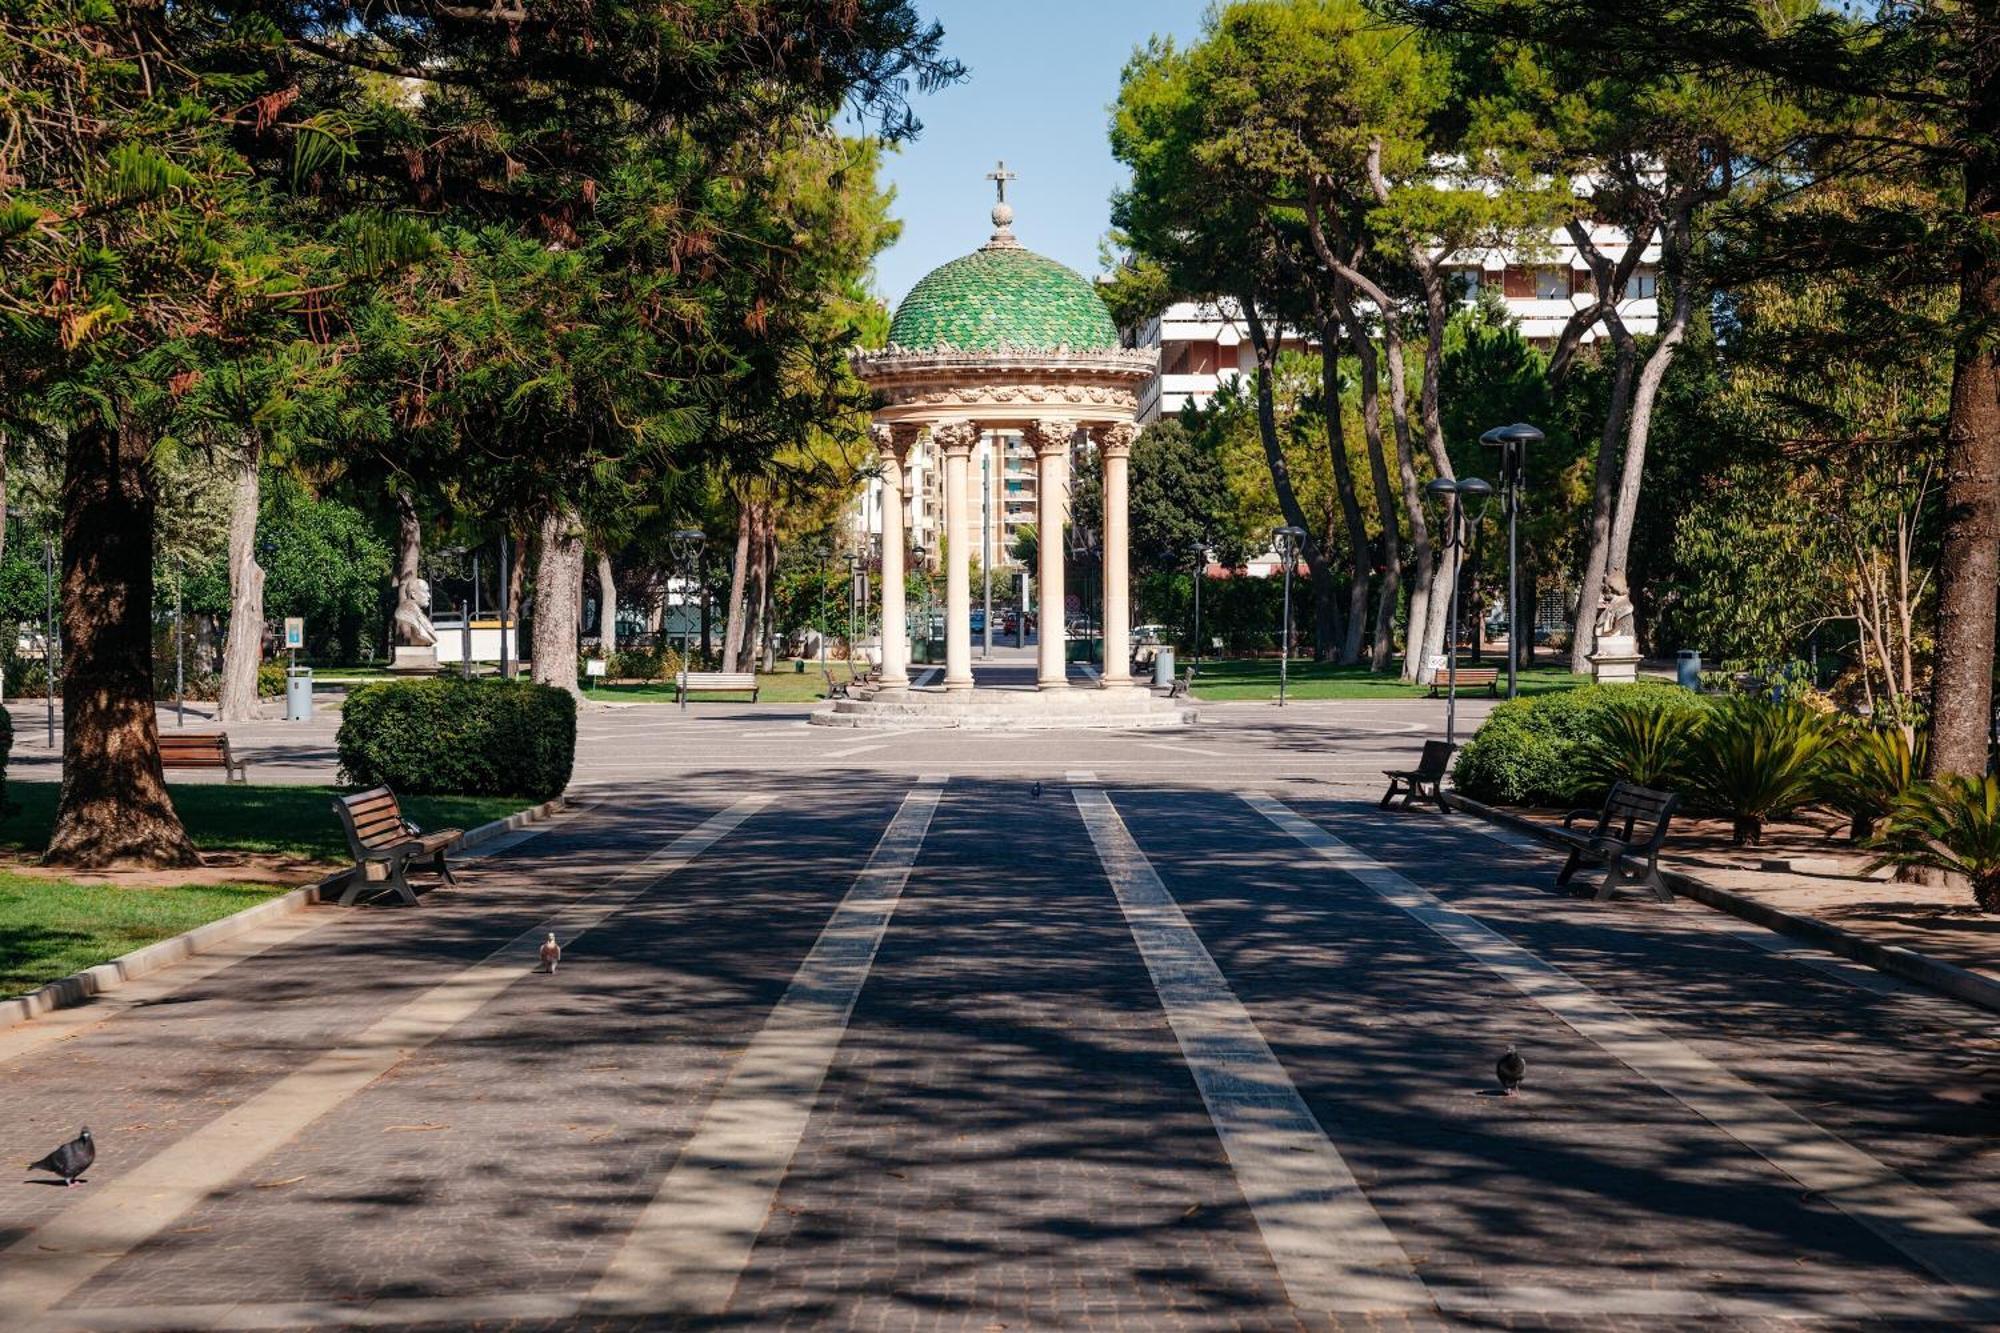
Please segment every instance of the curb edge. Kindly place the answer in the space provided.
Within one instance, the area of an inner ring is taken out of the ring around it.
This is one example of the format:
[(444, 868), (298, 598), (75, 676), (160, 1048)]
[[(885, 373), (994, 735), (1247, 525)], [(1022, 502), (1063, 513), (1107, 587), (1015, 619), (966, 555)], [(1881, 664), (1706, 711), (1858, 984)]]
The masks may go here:
[[(0, 1031), (30, 1021), (48, 1012), (74, 1007), (203, 952), (275, 920), (292, 915), (320, 901), (321, 892), (343, 884), (350, 872), (342, 870), (263, 902), (54, 981), (23, 995), (0, 999)], [(457, 850), (471, 849), (568, 809), (567, 798), (558, 797), (469, 830), (457, 845)]]
[[(1990, 1012), (2000, 1013), (2000, 983), (1969, 970), (1898, 945), (1882, 944), (1834, 925), (1822, 919), (1780, 909), (1662, 866), (1661, 877), (1675, 893), (1768, 930), (1791, 937)], [(1550, 846), (1566, 849), (1568, 845), (1555, 838), (1548, 824), (1491, 807), (1449, 790), (1442, 795), (1445, 807), (1524, 833)]]

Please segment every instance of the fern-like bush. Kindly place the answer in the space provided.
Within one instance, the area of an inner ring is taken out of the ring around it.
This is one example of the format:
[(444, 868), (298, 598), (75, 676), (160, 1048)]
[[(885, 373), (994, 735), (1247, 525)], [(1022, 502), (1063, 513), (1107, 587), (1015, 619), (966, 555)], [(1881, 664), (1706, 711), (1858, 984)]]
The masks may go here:
[(1748, 695), (1719, 700), (1692, 739), (1688, 760), (1688, 784), (1699, 807), (1732, 818), (1734, 845), (1759, 845), (1764, 823), (1811, 802), (1824, 790), (1829, 761), (1834, 752), (1837, 725), (1830, 716), (1797, 703), (1774, 703)]
[(1976, 904), (1984, 912), (2000, 912), (2000, 781), (1991, 775), (1979, 778), (1948, 775), (1937, 780), (1915, 783), (1890, 805), (1881, 836), (1872, 843), (1879, 855), (1875, 864), (1925, 868), (1963, 876), (1970, 884)]
[(1497, 707), (1460, 753), (1454, 774), (1456, 788), (1475, 800), (1505, 804), (1555, 806), (1583, 805), (1606, 792), (1612, 780), (1591, 751), (1611, 709), (1653, 709), (1700, 718), (1708, 706), (1702, 698), (1678, 686), (1646, 682), (1606, 686), (1592, 685), (1504, 703)]
[(1867, 841), (1898, 798), (1919, 780), (1927, 747), (1924, 735), (1918, 732), (1913, 743), (1902, 727), (1849, 724), (1842, 728), (1826, 770), (1822, 799), (1851, 818), (1850, 837), (1857, 842)]
[(1594, 784), (1607, 788), (1622, 780), (1653, 789), (1672, 789), (1681, 784), (1691, 743), (1707, 715), (1708, 706), (1694, 694), (1678, 690), (1615, 698), (1595, 715), (1591, 734), (1578, 752)]

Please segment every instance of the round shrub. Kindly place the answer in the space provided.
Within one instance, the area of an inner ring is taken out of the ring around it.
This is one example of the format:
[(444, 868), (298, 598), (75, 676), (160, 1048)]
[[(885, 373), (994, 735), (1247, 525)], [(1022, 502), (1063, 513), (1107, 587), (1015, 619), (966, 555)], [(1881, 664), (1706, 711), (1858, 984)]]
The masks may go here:
[(1502, 703), (1462, 749), (1453, 775), (1457, 789), (1472, 799), (1500, 804), (1575, 806), (1603, 793), (1608, 787), (1603, 760), (1593, 749), (1613, 708), (1705, 711), (1703, 699), (1676, 685), (1645, 682), (1621, 685), (1593, 685)]
[(443, 677), (366, 685), (349, 694), (336, 741), (344, 780), (360, 787), (388, 784), (401, 795), (436, 794), (516, 796), (546, 801), (562, 794), (572, 772), (576, 734), (575, 699), (562, 689), (524, 681), (494, 681)]

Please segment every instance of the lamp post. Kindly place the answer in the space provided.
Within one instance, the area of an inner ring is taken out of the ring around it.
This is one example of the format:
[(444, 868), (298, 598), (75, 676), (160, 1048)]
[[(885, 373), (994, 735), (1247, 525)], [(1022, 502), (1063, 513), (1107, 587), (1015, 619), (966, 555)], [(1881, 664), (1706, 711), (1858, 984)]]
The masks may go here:
[(849, 633), (847, 643), (847, 655), (851, 679), (856, 675), (854, 665), (857, 640), (856, 625), (860, 594), (860, 557), (851, 551), (845, 558), (849, 576)]
[(1291, 622), (1290, 618), (1292, 577), (1295, 563), (1295, 553), (1306, 534), (1303, 528), (1293, 525), (1276, 528), (1273, 535), (1284, 563), (1283, 626), (1281, 641), (1281, 661), (1279, 707), (1285, 706), (1288, 687), (1288, 671)]
[(1199, 541), (1193, 545), (1191, 552), (1194, 558), (1193, 579), (1193, 608), (1194, 666), (1200, 666), (1203, 642), (1201, 632), (1201, 594), (1208, 554), (1206, 543)]
[(1444, 547), (1452, 562), (1452, 577), (1447, 626), (1447, 708), (1445, 740), (1448, 745), (1455, 743), (1456, 659), (1459, 618), (1460, 565), (1464, 543), (1462, 516), (1467, 500), (1476, 505), (1470, 517), (1476, 525), (1493, 490), (1489, 483), (1477, 477), (1459, 479), (1439, 478), (1427, 484), (1427, 493), (1444, 501), (1447, 508)]
[(1519, 511), (1519, 495), (1526, 452), (1530, 446), (1539, 446), (1545, 439), (1544, 432), (1527, 422), (1490, 429), (1480, 437), (1482, 445), (1500, 449), (1500, 481), (1508, 530), (1508, 571), (1507, 594), (1508, 640), (1507, 696), (1511, 700), (1518, 696), (1518, 666), (1520, 654), (1517, 523)]
[[(672, 531), (668, 538), (669, 550), (684, 581), (691, 566), (698, 570), (706, 539), (705, 533), (698, 529), (683, 528)], [(683, 626), (680, 707), (683, 712), (687, 709), (687, 691), (685, 684), (688, 668), (688, 636), (686, 630), (686, 598), (684, 593), (682, 606)]]

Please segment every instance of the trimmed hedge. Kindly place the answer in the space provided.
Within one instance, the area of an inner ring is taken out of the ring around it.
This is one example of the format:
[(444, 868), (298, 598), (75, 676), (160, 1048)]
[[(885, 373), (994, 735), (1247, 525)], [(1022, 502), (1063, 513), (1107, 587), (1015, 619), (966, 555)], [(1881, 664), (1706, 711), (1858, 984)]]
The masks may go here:
[(1677, 685), (1644, 682), (1618, 685), (1593, 685), (1502, 703), (1460, 752), (1454, 774), (1456, 788), (1475, 801), (1513, 805), (1580, 806), (1607, 790), (1601, 766), (1589, 747), (1607, 710), (1614, 703), (1655, 705), (1664, 709), (1704, 711), (1709, 705), (1699, 696)]
[(383, 682), (356, 688), (348, 697), (336, 742), (344, 780), (361, 788), (387, 784), (401, 795), (494, 795), (549, 800), (563, 793), (573, 769), (576, 732), (575, 699), (562, 689), (526, 681), (494, 681), (443, 677), (419, 680)]

